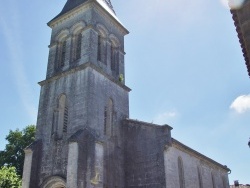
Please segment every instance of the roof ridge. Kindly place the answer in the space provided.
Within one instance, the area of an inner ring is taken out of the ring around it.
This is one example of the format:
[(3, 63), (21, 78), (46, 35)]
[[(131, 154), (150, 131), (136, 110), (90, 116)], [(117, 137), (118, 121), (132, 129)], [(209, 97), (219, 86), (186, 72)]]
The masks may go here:
[[(89, 0), (67, 0), (67, 1), (62, 10), (58, 15), (51, 20), (51, 21), (54, 20), (59, 17), (65, 14), (70, 11), (86, 2), (91, 1)], [(110, 0), (100, 0), (102, 1), (106, 4), (111, 11), (115, 14), (115, 12), (113, 8), (112, 4)], [(99, 0), (95, 0), (97, 1)]]

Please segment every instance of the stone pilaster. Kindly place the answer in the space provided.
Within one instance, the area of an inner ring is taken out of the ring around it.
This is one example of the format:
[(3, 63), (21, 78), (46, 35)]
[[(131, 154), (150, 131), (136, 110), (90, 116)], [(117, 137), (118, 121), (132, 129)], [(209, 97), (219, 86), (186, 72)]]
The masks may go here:
[(48, 47), (50, 48), (49, 51), (48, 65), (47, 70), (47, 78), (52, 76), (54, 74), (55, 68), (56, 59), (57, 53), (57, 47), (56, 43), (52, 44)]
[(78, 143), (76, 142), (73, 142), (69, 143), (68, 157), (67, 174), (67, 188), (77, 188), (77, 181), (78, 163), (78, 152), (79, 154)]
[(98, 51), (97, 53), (98, 38), (98, 34), (92, 27), (88, 27), (82, 32), (83, 38), (83, 53), (84, 61), (89, 62), (91, 62), (97, 64), (97, 57)]
[(22, 184), (22, 188), (29, 188), (30, 183), (31, 171), (32, 163), (33, 151), (30, 149), (26, 149), (24, 150), (25, 154), (25, 158), (23, 172)]
[(104, 160), (103, 162), (104, 156), (104, 148), (102, 143), (96, 143), (95, 146), (95, 174), (93, 178), (91, 180), (91, 184), (96, 188), (103, 188), (103, 170)]

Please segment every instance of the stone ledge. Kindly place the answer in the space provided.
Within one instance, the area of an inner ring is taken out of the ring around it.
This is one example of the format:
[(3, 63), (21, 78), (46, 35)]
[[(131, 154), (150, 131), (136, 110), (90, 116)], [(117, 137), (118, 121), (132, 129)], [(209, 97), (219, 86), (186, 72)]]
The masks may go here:
[(111, 76), (105, 73), (103, 70), (92, 63), (88, 62), (74, 68), (72, 68), (69, 70), (68, 70), (61, 72), (54, 76), (40, 82), (37, 83), (41, 86), (42, 86), (53, 81), (60, 79), (60, 78), (74, 73), (85, 69), (88, 68), (88, 67), (93, 69), (98, 72), (105, 77), (114, 83), (118, 85), (126, 91), (129, 92), (131, 91), (131, 89), (125, 85), (120, 82), (116, 80)]

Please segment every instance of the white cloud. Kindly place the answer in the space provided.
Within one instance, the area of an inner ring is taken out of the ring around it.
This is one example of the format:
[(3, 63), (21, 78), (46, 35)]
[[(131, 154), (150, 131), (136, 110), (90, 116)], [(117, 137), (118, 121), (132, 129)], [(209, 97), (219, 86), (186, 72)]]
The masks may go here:
[(250, 94), (248, 95), (242, 95), (236, 98), (232, 103), (230, 107), (230, 109), (232, 109), (236, 111), (237, 113), (241, 114), (245, 112), (250, 109)]
[(153, 122), (159, 124), (169, 124), (169, 121), (175, 118), (176, 118), (177, 114), (175, 111), (168, 111), (170, 112), (165, 112), (157, 115), (154, 119)]
[(242, 6), (245, 1), (246, 0), (230, 0), (228, 1), (229, 7), (231, 7), (233, 9), (239, 9), (241, 6), (242, 8)]

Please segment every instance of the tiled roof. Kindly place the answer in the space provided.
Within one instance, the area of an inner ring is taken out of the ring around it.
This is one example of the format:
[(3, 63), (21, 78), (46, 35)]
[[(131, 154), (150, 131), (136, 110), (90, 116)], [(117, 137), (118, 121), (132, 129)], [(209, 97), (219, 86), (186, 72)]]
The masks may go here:
[(248, 49), (250, 42), (249, 37), (246, 33), (246, 28), (243, 28), (243, 23), (244, 23), (249, 20), (250, 20), (250, 15), (248, 14), (249, 10), (249, 6), (247, 6), (247, 4), (249, 5), (249, 0), (247, 0), (244, 5), (241, 8), (237, 9), (231, 9), (232, 17), (234, 21), (234, 25), (235, 25), (239, 40), (242, 50), (242, 51), (245, 61), (246, 66), (248, 71), (248, 75), (250, 76), (250, 61), (249, 52), (248, 52), (250, 49)]
[[(67, 0), (67, 1), (61, 12), (54, 18), (50, 21), (54, 20), (59, 17), (75, 8), (88, 1), (90, 0)], [(109, 8), (109, 10), (110, 8), (112, 12), (115, 13), (113, 9), (113, 7), (110, 0), (100, 0), (103, 1)]]

